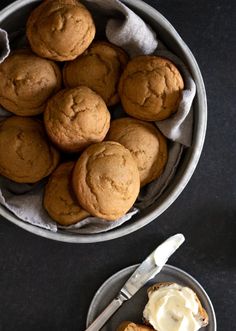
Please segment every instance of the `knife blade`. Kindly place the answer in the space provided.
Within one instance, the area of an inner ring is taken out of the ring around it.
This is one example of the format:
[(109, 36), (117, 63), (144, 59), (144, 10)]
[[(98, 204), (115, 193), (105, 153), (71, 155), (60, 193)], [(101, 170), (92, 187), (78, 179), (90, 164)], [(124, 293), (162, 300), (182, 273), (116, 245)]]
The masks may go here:
[(177, 234), (170, 237), (160, 245), (143, 261), (126, 282), (121, 289), (118, 294), (103, 311), (92, 323), (85, 331), (96, 331), (100, 330), (107, 321), (120, 307), (125, 301), (130, 299), (133, 295), (151, 279), (157, 274), (158, 274), (166, 263), (170, 256), (178, 249), (185, 239), (183, 234)]

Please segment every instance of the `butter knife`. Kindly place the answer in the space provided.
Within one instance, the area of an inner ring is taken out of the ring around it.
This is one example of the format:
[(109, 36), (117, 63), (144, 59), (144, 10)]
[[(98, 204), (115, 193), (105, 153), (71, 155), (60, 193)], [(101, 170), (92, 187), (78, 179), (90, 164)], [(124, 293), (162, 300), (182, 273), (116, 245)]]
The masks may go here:
[(120, 307), (125, 301), (129, 299), (142, 287), (151, 279), (157, 274), (158, 274), (166, 263), (170, 256), (178, 249), (185, 239), (183, 234), (177, 234), (170, 237), (160, 245), (143, 261), (126, 282), (118, 294), (103, 311), (92, 323), (85, 331), (96, 331), (100, 330), (107, 321)]

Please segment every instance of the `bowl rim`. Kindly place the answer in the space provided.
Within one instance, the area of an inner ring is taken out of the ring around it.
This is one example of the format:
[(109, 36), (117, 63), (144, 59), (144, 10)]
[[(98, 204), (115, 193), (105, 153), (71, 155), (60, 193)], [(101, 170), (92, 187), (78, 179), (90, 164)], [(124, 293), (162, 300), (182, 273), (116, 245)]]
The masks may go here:
[[(197, 93), (199, 104), (198, 108), (203, 111), (198, 111), (198, 125), (197, 130), (195, 127), (195, 138), (192, 146), (191, 147), (191, 154), (186, 165), (186, 170), (181, 176), (178, 182), (171, 192), (161, 203), (156, 209), (151, 211), (146, 215), (140, 219), (122, 228), (122, 226), (106, 232), (95, 234), (78, 234), (70, 232), (66, 233), (61, 232), (55, 232), (32, 225), (21, 220), (13, 215), (9, 215), (3, 206), (0, 206), (0, 215), (20, 227), (34, 234), (45, 238), (63, 242), (74, 243), (91, 243), (107, 241), (121, 237), (129, 234), (140, 229), (152, 221), (163, 213), (178, 197), (184, 189), (192, 176), (194, 172), (200, 157), (204, 143), (207, 125), (207, 101), (204, 83), (200, 69), (192, 52), (172, 25), (158, 10), (141, 0), (121, 0), (124, 4), (135, 7), (145, 13), (154, 20), (158, 20), (163, 29), (167, 31), (173, 36), (181, 51), (187, 56), (188, 60), (192, 65), (191, 70), (195, 77), (195, 81), (197, 88)], [(17, 0), (0, 11), (0, 24), (8, 16), (26, 5), (34, 2), (38, 2), (38, 0)]]

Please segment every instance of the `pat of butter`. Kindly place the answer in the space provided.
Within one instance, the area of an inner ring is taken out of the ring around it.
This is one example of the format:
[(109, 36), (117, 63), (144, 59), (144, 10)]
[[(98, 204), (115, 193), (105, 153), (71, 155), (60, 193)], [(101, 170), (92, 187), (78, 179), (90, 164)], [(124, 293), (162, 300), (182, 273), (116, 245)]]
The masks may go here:
[(198, 303), (195, 298), (195, 293), (191, 289), (187, 287), (183, 287), (177, 284), (170, 284), (172, 285), (160, 287), (157, 291), (155, 291), (149, 294), (149, 300), (144, 310), (143, 315), (146, 320), (152, 325), (155, 330), (162, 331), (198, 331), (201, 327), (200, 323), (197, 319), (198, 309)]

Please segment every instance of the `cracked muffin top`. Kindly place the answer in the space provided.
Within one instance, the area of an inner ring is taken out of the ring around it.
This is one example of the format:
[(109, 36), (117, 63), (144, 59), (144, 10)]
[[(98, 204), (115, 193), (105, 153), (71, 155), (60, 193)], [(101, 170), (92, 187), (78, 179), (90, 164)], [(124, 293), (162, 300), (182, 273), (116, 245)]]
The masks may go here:
[(85, 51), (95, 37), (95, 27), (92, 16), (85, 6), (75, 0), (44, 0), (31, 14), (27, 22), (26, 33), (31, 47), (35, 53), (43, 57), (58, 61), (69, 61), (74, 59)]
[(184, 87), (184, 83), (181, 74), (172, 62), (164, 58), (156, 56), (139, 56), (130, 61), (122, 74), (119, 85), (119, 93), (124, 110), (130, 115), (141, 120), (152, 121), (163, 120), (167, 118), (172, 114), (177, 111), (182, 95), (182, 91)]
[(29, 50), (25, 49), (14, 51), (3, 63), (0, 64), (0, 104), (8, 110), (17, 115), (22, 116), (33, 116), (43, 112), (45, 107), (45, 104), (49, 97), (60, 89), (61, 85), (61, 73), (59, 67), (52, 61), (38, 57)]
[(120, 77), (127, 63), (129, 58), (123, 49), (108, 42), (102, 41), (98, 42), (94, 42), (83, 54), (73, 61), (66, 63), (66, 64), (63, 70), (63, 74), (64, 84), (68, 87), (73, 87), (81, 85), (87, 86), (99, 94), (104, 100), (109, 107), (119, 102), (118, 85)]
[(50, 99), (44, 113), (44, 121), (46, 130), (51, 140), (61, 149), (67, 152), (77, 152), (82, 150), (92, 143), (100, 142), (105, 138), (110, 126), (110, 114), (103, 99), (97, 94), (86, 86), (81, 86), (73, 89), (65, 89), (59, 92)]
[(99, 217), (108, 221), (113, 221), (124, 215), (133, 205), (139, 193), (140, 187), (140, 180), (137, 165), (128, 149), (116, 142), (103, 142), (89, 146), (82, 154), (76, 164), (74, 169), (72, 181), (75, 193), (81, 206), (92, 215)]
[(58, 223), (62, 225), (67, 226), (76, 223), (90, 215), (80, 207), (72, 189), (71, 184), (72, 171), (75, 164), (75, 162), (67, 162), (62, 164), (54, 171), (50, 177), (45, 189), (44, 196), (44, 206), (50, 216)]
[(47, 139), (46, 133), (41, 122), (38, 120), (24, 117), (12, 116), (0, 123), (0, 174), (18, 183), (34, 183), (49, 175), (56, 167), (59, 161), (59, 154), (50, 144)]
[(158, 178), (162, 173), (166, 163), (168, 154), (167, 149), (167, 144), (166, 139), (155, 126), (154, 124), (128, 117), (126, 118), (122, 118), (112, 121), (106, 140), (117, 141), (128, 149), (137, 163), (140, 175), (141, 186), (143, 186)]

